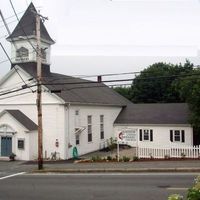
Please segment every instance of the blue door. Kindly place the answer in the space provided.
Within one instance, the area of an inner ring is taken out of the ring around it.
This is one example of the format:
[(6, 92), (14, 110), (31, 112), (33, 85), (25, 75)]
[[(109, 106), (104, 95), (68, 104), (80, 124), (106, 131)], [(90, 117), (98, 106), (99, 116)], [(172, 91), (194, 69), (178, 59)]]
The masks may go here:
[(10, 137), (4, 136), (6, 137), (1, 137), (1, 156), (9, 156), (12, 152), (12, 137)]

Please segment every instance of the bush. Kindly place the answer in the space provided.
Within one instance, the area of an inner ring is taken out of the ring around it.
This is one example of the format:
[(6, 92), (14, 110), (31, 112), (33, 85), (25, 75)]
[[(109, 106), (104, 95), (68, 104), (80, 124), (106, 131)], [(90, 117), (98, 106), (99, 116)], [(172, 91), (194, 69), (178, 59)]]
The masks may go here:
[(170, 159), (170, 155), (165, 155), (164, 158), (165, 160), (169, 160)]
[(169, 200), (183, 200), (183, 196), (181, 196), (178, 194), (173, 194), (169, 196), (168, 199)]
[(189, 188), (187, 196), (187, 200), (200, 200), (200, 189), (194, 187), (190, 189)]
[(123, 156), (123, 161), (125, 162), (129, 162), (130, 160), (130, 158), (125, 156)]
[(15, 161), (16, 154), (12, 153), (11, 153), (9, 157), (10, 161)]
[(107, 160), (110, 161), (112, 160), (112, 157), (111, 156), (107, 156)]
[(136, 156), (134, 156), (133, 159), (133, 161), (138, 161), (140, 159)]
[[(198, 176), (196, 180), (195, 178), (195, 184), (192, 188), (188, 189), (187, 198), (187, 200), (200, 200), (200, 175), (199, 178)], [(183, 200), (183, 197), (178, 194), (172, 194), (174, 195), (170, 195), (168, 198), (168, 200)]]
[(107, 139), (107, 145), (109, 150), (112, 151), (117, 147), (117, 140), (111, 137), (110, 139)]
[(101, 161), (102, 160), (100, 156), (96, 155), (98, 156), (93, 156), (92, 159), (93, 162)]
[(198, 176), (196, 180), (195, 178), (195, 185), (191, 188), (188, 190), (187, 199), (188, 200), (200, 200), (200, 176)]

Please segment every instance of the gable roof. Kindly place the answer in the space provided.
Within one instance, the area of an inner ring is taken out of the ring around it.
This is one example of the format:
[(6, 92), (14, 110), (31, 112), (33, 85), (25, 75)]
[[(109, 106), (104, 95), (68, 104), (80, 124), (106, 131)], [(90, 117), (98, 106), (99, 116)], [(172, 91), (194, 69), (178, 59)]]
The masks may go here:
[(26, 128), (30, 131), (37, 130), (38, 126), (29, 118), (23, 113), (19, 110), (5, 110), (1, 113), (5, 113), (6, 112), (13, 116), (14, 118)]
[(121, 112), (118, 116), (114, 123), (117, 124), (189, 124), (189, 117), (190, 113), (188, 105), (185, 103), (152, 103), (150, 104), (128, 104)]
[[(123, 107), (121, 106), (126, 106), (130, 101), (123, 97), (112, 89), (102, 83), (94, 82), (83, 79), (73, 77), (51, 72), (48, 65), (42, 65), (42, 82), (50, 91), (54, 91), (61, 90), (60, 94), (59, 92), (55, 94), (62, 99), (67, 103), (80, 104), (89, 104), (118, 106)], [(17, 64), (17, 65), (31, 75), (31, 76), (36, 78), (36, 63), (32, 62), (34, 63), (25, 63)]]
[[(34, 3), (30, 3), (29, 7), (27, 9), (17, 25), (9, 37), (7, 37), (7, 40), (13, 39), (20, 36), (25, 36), (23, 37), (30, 36), (35, 36), (36, 38), (36, 20), (35, 13), (33, 12), (37, 12), (33, 4)], [(40, 20), (40, 24), (41, 38), (51, 43), (51, 44), (55, 43), (50, 36), (47, 31), (42, 21), (43, 20)]]

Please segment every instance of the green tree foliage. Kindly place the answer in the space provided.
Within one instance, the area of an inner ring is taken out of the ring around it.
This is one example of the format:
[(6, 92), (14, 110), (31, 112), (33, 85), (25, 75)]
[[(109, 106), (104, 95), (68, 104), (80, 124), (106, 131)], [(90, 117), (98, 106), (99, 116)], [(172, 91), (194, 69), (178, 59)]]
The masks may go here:
[(135, 103), (166, 103), (187, 102), (189, 105), (191, 111), (190, 122), (193, 126), (195, 128), (195, 132), (200, 133), (200, 69), (195, 69), (193, 64), (187, 60), (184, 64), (180, 64), (176, 65), (164, 63), (156, 63), (143, 70), (140, 75), (136, 76), (130, 88), (122, 88), (118, 87), (115, 90), (130, 100)]
[(115, 87), (114, 90), (126, 98), (130, 100), (131, 100), (131, 87)]
[(183, 65), (179, 64), (180, 65), (176, 65), (164, 63), (156, 63), (143, 70), (140, 75), (137, 76), (134, 80), (132, 85), (131, 96), (131, 100), (136, 103), (146, 103), (167, 102), (179, 102), (184, 101), (184, 100), (180, 98), (179, 91), (177, 91), (175, 85), (176, 81), (180, 75), (188, 74), (189, 73), (193, 71), (193, 64), (188, 61)]
[(180, 95), (180, 98), (186, 101), (189, 105), (191, 111), (190, 122), (194, 127), (199, 128), (200, 128), (200, 69), (198, 68), (199, 69), (194, 69), (191, 76), (187, 76), (182, 78), (176, 84), (176, 88)]

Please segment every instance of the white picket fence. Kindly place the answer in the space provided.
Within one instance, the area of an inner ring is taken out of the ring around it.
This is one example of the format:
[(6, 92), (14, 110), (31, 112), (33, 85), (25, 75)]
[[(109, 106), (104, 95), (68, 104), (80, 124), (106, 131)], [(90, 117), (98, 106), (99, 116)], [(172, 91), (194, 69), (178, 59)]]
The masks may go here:
[(159, 147), (157, 148), (151, 147), (153, 148), (145, 147), (137, 147), (137, 153), (138, 158), (153, 158), (158, 159), (175, 158), (200, 158), (200, 145), (199, 146), (195, 146), (185, 147), (183, 146), (179, 147), (163, 148)]

